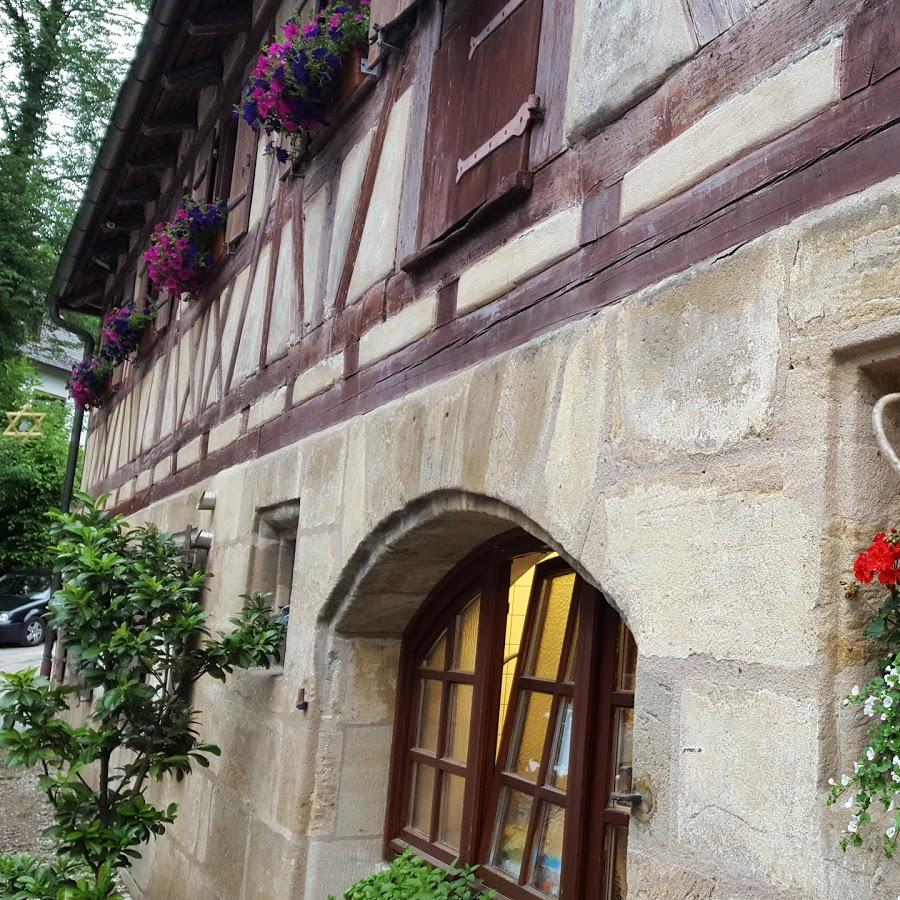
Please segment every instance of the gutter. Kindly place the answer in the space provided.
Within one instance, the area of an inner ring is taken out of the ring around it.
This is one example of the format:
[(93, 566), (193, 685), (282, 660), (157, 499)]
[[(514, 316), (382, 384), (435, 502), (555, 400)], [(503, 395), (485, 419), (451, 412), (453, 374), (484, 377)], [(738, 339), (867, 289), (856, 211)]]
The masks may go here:
[(88, 238), (95, 231), (102, 203), (109, 196), (113, 180), (121, 171), (133, 147), (133, 134), (142, 122), (145, 103), (150, 90), (157, 86), (162, 75), (166, 50), (170, 49), (174, 31), (182, 26), (186, 13), (184, 0), (154, 0), (134, 58), (119, 93), (112, 117), (89, 178), (82, 201), (58, 263), (48, 296), (52, 319), (68, 289), (78, 261), (83, 253)]

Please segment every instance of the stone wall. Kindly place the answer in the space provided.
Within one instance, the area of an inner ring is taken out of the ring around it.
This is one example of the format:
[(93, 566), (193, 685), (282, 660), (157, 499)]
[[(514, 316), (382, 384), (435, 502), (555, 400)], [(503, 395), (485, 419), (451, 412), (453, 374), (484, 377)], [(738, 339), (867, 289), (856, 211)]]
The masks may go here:
[[(239, 594), (265, 579), (253, 566), (261, 510), (295, 499), (299, 503), (292, 608), (284, 670), (237, 673), (226, 686), (204, 685), (197, 696), (205, 738), (222, 746), (222, 758), (165, 793), (182, 807), (178, 823), (134, 871), (135, 895), (152, 900), (288, 897), (324, 900), (379, 864), (400, 635), (407, 621), (451, 564), (491, 536), (516, 524), (545, 539), (604, 592), (626, 619), (639, 646), (635, 744), (636, 777), (648, 779), (656, 804), (649, 820), (632, 822), (629, 850), (630, 899), (853, 900), (898, 895), (900, 874), (873, 849), (843, 856), (837, 846), (844, 813), (825, 811), (826, 779), (852, 760), (860, 740), (855, 717), (840, 710), (837, 699), (861, 674), (862, 649), (855, 638), (866, 600), (845, 601), (838, 584), (861, 541), (900, 512), (894, 478), (877, 452), (867, 420), (876, 395), (900, 384), (900, 181), (894, 180), (835, 204), (561, 329), (272, 454), (222, 471), (201, 486), (219, 492), (215, 513), (196, 513), (196, 487), (136, 513), (173, 530), (199, 520), (215, 532), (208, 606), (218, 624), (236, 611)], [(306, 715), (293, 709), (300, 686), (311, 703)]]

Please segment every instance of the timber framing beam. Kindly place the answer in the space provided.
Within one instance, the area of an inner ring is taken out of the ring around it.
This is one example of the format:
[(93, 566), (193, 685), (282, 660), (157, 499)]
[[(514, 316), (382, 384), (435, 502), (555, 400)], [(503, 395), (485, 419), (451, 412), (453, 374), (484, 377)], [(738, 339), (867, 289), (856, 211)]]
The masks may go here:
[(223, 77), (223, 67), (222, 58), (215, 56), (180, 68), (174, 69), (163, 75), (162, 84), (164, 90), (200, 89), (220, 84)]
[(205, 36), (229, 36), (237, 33), (250, 31), (252, 24), (252, 12), (251, 3), (245, 0), (224, 4), (220, 8), (202, 13), (198, 13), (187, 20), (185, 27), (188, 34), (194, 37)]

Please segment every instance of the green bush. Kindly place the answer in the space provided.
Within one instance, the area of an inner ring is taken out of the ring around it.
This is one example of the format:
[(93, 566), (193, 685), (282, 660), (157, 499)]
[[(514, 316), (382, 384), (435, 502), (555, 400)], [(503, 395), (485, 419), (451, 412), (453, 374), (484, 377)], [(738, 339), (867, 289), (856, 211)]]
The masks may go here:
[(491, 898), (497, 896), (495, 891), (479, 892), (475, 889), (477, 867), (461, 867), (452, 866), (447, 869), (433, 867), (407, 848), (387, 869), (365, 878), (347, 890), (344, 895), (345, 900), (427, 900), (442, 898), (449, 900), (474, 900), (478, 898)]
[[(220, 749), (199, 739), (199, 711), (191, 704), (192, 686), (206, 676), (222, 681), (237, 668), (265, 666), (278, 659), (285, 628), (273, 616), (270, 602), (261, 595), (249, 596), (227, 632), (212, 636), (201, 600), (206, 574), (191, 567), (180, 545), (151, 525), (132, 529), (121, 517), (105, 513), (101, 503), (81, 496), (82, 509), (73, 514), (53, 513), (52, 533), (56, 543), (50, 554), (64, 585), (51, 602), (50, 622), (65, 634), (69, 669), (76, 683), (52, 684), (32, 670), (0, 674), (0, 745), (10, 766), (37, 767), (41, 774), (39, 785), (53, 809), (55, 824), (47, 831), (57, 860), (48, 865), (26, 857), (0, 857), (0, 898), (47, 900), (106, 900), (117, 896), (112, 879), (116, 868), (130, 866), (146, 840), (163, 833), (176, 818), (177, 806), (156, 807), (145, 798), (152, 782), (188, 776), (195, 764), (207, 768)], [(69, 698), (86, 689), (94, 692), (93, 704), (85, 715), (72, 716)]]

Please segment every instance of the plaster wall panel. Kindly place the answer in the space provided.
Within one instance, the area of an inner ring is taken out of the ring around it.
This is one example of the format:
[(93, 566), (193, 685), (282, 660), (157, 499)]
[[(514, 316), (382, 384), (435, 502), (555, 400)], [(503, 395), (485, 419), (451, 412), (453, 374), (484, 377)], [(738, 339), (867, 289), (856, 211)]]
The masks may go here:
[(841, 44), (835, 40), (746, 91), (728, 99), (626, 173), (622, 181), (621, 220), (625, 221), (677, 194), (704, 178), (738, 155), (766, 143), (813, 117), (839, 98)]
[(581, 214), (581, 206), (572, 206), (564, 209), (526, 229), (464, 271), (460, 276), (457, 295), (457, 311), (461, 314), (476, 308), (506, 293), (532, 276), (578, 249)]
[(270, 317), (267, 350), (267, 359), (271, 361), (284, 356), (289, 346), (297, 341), (297, 330), (298, 304), (296, 276), (296, 264), (294, 250), (294, 230), (293, 223), (289, 219), (282, 230)]
[(353, 223), (375, 131), (374, 126), (350, 151), (342, 162), (335, 202), (334, 222), (331, 240), (324, 308), (325, 319), (329, 317), (334, 307), (337, 290), (348, 251)]
[(591, 135), (620, 115), (654, 90), (671, 70), (696, 52), (698, 44), (685, 4), (677, 0), (576, 0), (566, 111), (566, 127), (571, 141)]
[(323, 312), (323, 295), (324, 289), (320, 277), (323, 248), (323, 235), (329, 195), (328, 186), (323, 186), (304, 204), (303, 253), (304, 328), (321, 323)]
[(430, 331), (434, 324), (437, 301), (437, 294), (431, 294), (409, 305), (385, 321), (372, 328), (361, 337), (359, 348), (359, 366), (362, 368), (410, 344)]
[(369, 287), (388, 275), (394, 269), (406, 153), (409, 131), (412, 90), (407, 90), (397, 101), (392, 108), (366, 220), (349, 287), (348, 304), (359, 299)]

